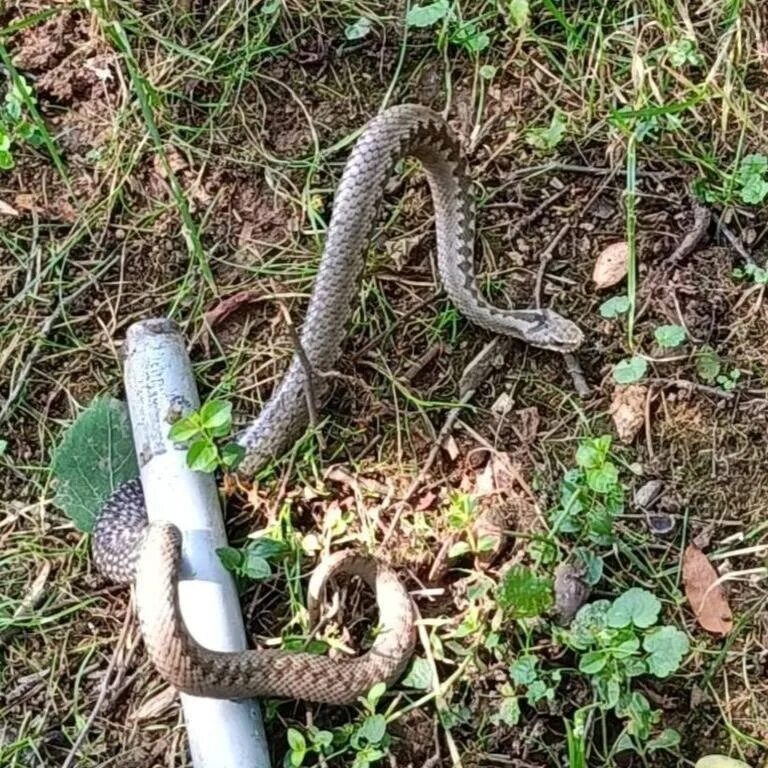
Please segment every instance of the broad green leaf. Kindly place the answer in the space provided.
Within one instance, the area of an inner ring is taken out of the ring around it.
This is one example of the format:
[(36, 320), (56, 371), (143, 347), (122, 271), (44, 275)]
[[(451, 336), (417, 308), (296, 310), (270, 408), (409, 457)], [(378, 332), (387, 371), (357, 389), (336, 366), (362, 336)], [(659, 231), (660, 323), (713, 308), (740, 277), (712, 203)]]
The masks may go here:
[(204, 404), (200, 411), (200, 422), (205, 429), (212, 430), (217, 430), (230, 427), (232, 420), (232, 403), (227, 401), (219, 400), (213, 400)]
[(116, 488), (139, 475), (126, 405), (122, 402), (110, 397), (99, 397), (83, 410), (64, 433), (54, 453), (52, 471), (58, 488), (53, 503), (66, 514), (81, 531), (90, 532), (98, 512)]
[(245, 456), (245, 448), (237, 443), (229, 443), (222, 447), (220, 452), (223, 465), (229, 469), (233, 469), (237, 468)]
[(383, 682), (377, 682), (371, 687), (366, 696), (366, 701), (371, 710), (375, 709), (379, 701), (386, 691), (386, 684)]
[(661, 608), (661, 603), (653, 594), (641, 588), (634, 587), (627, 590), (614, 601), (607, 615), (608, 625), (615, 628), (621, 628), (633, 625), (639, 628), (648, 628), (656, 622)]
[(679, 732), (671, 728), (666, 728), (656, 737), (650, 740), (646, 745), (646, 751), (650, 753), (656, 750), (663, 749), (671, 749), (679, 745), (681, 741)]
[(411, 7), (406, 17), (406, 25), (409, 27), (428, 27), (432, 26), (445, 17), (448, 12), (450, 7), (449, 0), (436, 0), (438, 1), (425, 5), (415, 5)]
[(650, 654), (647, 659), (648, 671), (657, 677), (662, 678), (669, 676), (679, 668), (690, 647), (688, 638), (685, 633), (673, 626), (663, 626), (647, 634), (643, 641), (643, 648)]
[(207, 472), (209, 473), (214, 471), (218, 464), (218, 453), (216, 447), (210, 442), (204, 439), (200, 439), (192, 443), (187, 452), (187, 466), (194, 471)]
[(283, 541), (265, 536), (260, 536), (251, 540), (247, 547), (247, 551), (250, 552), (271, 562), (277, 562), (284, 558), (290, 551), (290, 545)]
[(386, 734), (386, 720), (384, 716), (379, 714), (375, 714), (367, 717), (360, 728), (357, 735), (359, 739), (365, 739), (369, 744), (378, 745)]
[(224, 547), (216, 549), (216, 553), (224, 567), (231, 572), (238, 573), (244, 559), (244, 555), (242, 551), (231, 547)]
[(599, 493), (606, 493), (618, 484), (618, 468), (610, 461), (606, 461), (603, 465), (586, 471), (586, 478), (588, 486), (593, 490)]
[(198, 414), (193, 413), (176, 421), (171, 427), (168, 434), (169, 438), (174, 442), (185, 442), (197, 436), (201, 433), (200, 420)]
[(13, 157), (10, 151), (6, 150), (0, 150), (0, 170), (9, 170), (15, 167), (15, 162)]
[(607, 300), (600, 305), (599, 312), (602, 317), (610, 319), (626, 313), (630, 308), (631, 305), (628, 297), (624, 295), (613, 297)]
[(699, 759), (695, 764), (695, 768), (752, 768), (750, 765), (742, 761), (723, 755), (708, 755)]
[(607, 664), (609, 657), (608, 653), (602, 650), (585, 653), (581, 658), (579, 664), (579, 670), (585, 674), (592, 675), (599, 673)]
[(508, 726), (512, 727), (516, 726), (519, 722), (521, 714), (520, 708), (517, 697), (513, 695), (507, 695), (502, 698), (498, 712), (492, 715), (492, 721), (496, 723), (500, 722)]
[(662, 325), (655, 329), (654, 336), (658, 344), (663, 348), (673, 348), (679, 346), (686, 340), (687, 334), (685, 328), (679, 325)]
[(743, 202), (757, 205), (763, 202), (768, 195), (768, 180), (765, 176), (768, 172), (768, 157), (760, 154), (746, 155), (742, 160), (737, 177), (737, 181), (741, 185), (740, 195)]
[(272, 571), (268, 561), (252, 551), (246, 550), (244, 554), (244, 558), (240, 570), (241, 574), (246, 577), (255, 581), (262, 581), (269, 578), (272, 574)]
[(458, 541), (453, 544), (449, 550), (448, 555), (449, 558), (456, 558), (462, 556), (466, 554), (470, 551), (470, 547), (468, 543), (464, 541)]
[(427, 691), (432, 689), (434, 682), (431, 667), (426, 659), (419, 657), (415, 657), (412, 661), (409, 669), (400, 684), (406, 687)]
[(618, 384), (627, 384), (636, 382), (643, 378), (647, 372), (648, 362), (643, 358), (634, 355), (634, 357), (622, 360), (614, 366), (613, 377)]
[(521, 565), (515, 565), (506, 572), (498, 589), (497, 598), (499, 605), (510, 615), (515, 618), (537, 617), (544, 613), (552, 604), (553, 598), (551, 580), (536, 576), (533, 572)]
[(345, 29), (345, 35), (348, 40), (356, 40), (365, 37), (369, 32), (372, 26), (372, 23), (370, 19), (366, 17), (361, 17), (355, 23), (348, 25)]
[(576, 452), (575, 459), (578, 466), (584, 469), (592, 469), (599, 468), (605, 461), (608, 455), (612, 441), (611, 436), (606, 435), (596, 438), (591, 438), (583, 440), (578, 447)]

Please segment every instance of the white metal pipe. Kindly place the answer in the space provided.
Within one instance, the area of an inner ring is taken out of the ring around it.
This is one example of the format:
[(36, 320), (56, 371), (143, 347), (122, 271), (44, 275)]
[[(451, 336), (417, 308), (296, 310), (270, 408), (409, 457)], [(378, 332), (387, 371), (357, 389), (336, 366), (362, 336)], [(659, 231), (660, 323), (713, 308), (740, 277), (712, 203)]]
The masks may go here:
[[(192, 471), (186, 465), (186, 452), (168, 439), (168, 431), (176, 418), (199, 408), (200, 402), (183, 338), (176, 324), (168, 319), (151, 319), (136, 323), (128, 329), (125, 345), (124, 379), (129, 412), (147, 508), (150, 521), (164, 520), (175, 524), (183, 533), (183, 558), (179, 592), (181, 612), (191, 634), (204, 646), (219, 651), (238, 651), (246, 648), (246, 640), (238, 597), (232, 576), (222, 566), (215, 550), (227, 544), (220, 504), (214, 479), (210, 474)], [(253, 700), (232, 701), (208, 699), (181, 694), (181, 699), (193, 764), (197, 768), (271, 768), (259, 705)]]

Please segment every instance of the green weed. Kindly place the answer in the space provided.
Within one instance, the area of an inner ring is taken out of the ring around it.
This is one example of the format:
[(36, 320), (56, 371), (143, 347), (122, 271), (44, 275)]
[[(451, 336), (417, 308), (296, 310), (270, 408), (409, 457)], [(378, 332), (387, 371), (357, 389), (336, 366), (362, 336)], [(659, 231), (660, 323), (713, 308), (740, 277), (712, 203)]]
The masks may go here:
[(229, 442), (221, 445), (221, 438), (228, 436), (232, 429), (232, 403), (221, 400), (211, 400), (203, 405), (200, 409), (191, 413), (175, 422), (169, 432), (169, 438), (173, 441), (187, 446), (187, 464), (190, 469), (203, 472), (212, 472), (218, 468), (235, 470), (245, 455), (244, 449), (236, 443)]

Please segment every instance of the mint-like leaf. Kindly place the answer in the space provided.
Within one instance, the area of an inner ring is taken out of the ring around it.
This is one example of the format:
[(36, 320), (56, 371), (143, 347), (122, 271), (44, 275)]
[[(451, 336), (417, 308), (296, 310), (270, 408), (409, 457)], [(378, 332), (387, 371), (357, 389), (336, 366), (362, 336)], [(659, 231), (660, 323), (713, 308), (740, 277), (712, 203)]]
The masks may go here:
[(109, 397), (99, 397), (83, 410), (65, 432), (54, 454), (52, 471), (58, 487), (53, 503), (64, 512), (81, 531), (90, 532), (98, 512), (116, 488), (139, 475), (128, 416), (127, 408), (123, 402)]

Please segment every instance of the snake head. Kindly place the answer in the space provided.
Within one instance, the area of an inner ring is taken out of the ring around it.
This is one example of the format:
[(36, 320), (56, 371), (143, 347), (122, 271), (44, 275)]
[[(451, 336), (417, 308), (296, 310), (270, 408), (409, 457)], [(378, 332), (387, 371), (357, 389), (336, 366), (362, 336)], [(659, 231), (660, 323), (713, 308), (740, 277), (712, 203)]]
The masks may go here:
[(533, 346), (561, 353), (573, 352), (579, 348), (584, 340), (584, 333), (576, 324), (550, 309), (542, 309), (529, 312), (531, 317), (525, 331), (524, 340)]

